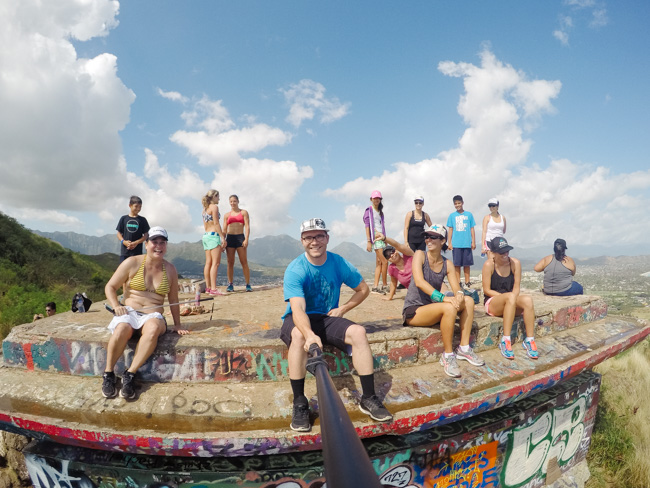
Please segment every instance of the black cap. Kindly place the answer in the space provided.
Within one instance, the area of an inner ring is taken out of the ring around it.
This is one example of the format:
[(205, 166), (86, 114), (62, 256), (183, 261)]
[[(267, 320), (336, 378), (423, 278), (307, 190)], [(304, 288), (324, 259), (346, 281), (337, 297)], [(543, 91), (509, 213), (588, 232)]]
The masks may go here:
[(492, 252), (502, 254), (509, 251), (514, 248), (508, 244), (507, 240), (503, 237), (494, 237), (490, 242), (490, 249)]

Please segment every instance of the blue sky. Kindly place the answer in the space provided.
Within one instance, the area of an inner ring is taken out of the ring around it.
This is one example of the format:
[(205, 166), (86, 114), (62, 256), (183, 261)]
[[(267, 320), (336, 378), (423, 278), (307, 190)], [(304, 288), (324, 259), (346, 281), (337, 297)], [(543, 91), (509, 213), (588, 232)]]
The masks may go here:
[[(331, 226), (333, 241), (365, 242), (362, 215), (372, 189), (382, 190), (389, 234), (401, 239), (405, 213), (413, 208), (413, 195), (424, 194), (426, 212), (441, 223), (453, 209), (451, 197), (459, 192), (480, 225), (489, 198), (498, 197), (509, 224), (506, 236), (514, 246), (530, 247), (564, 237), (569, 243), (646, 246), (650, 197), (649, 133), (650, 5), (647, 1), (608, 2), (595, 0), (548, 1), (308, 2), (136, 1), (132, 2), (55, 0), (49, 2), (0, 0), (0, 146), (0, 209), (28, 227), (45, 231), (73, 231), (91, 235), (111, 234), (132, 193), (144, 198), (143, 213), (153, 225), (165, 225), (173, 241), (201, 239), (200, 197), (214, 187), (225, 197), (235, 192), (251, 216), (252, 237), (286, 233), (297, 238), (299, 221), (319, 215)], [(224, 197), (220, 210), (229, 210)]]

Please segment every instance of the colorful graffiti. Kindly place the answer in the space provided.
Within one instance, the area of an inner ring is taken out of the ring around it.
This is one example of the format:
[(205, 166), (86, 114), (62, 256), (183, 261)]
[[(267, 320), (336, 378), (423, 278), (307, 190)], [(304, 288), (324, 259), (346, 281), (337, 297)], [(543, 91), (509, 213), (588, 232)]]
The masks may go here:
[[(492, 488), (501, 487), (510, 488), (542, 486), (549, 461), (554, 459), (562, 472), (584, 460), (588, 447), (597, 407), (600, 379), (596, 373), (588, 371), (550, 388), (529, 396), (515, 403), (456, 422), (400, 436), (390, 435), (363, 441), (375, 471), (383, 487), (398, 488)], [(249, 446), (248, 453), (257, 452), (253, 455), (225, 455), (210, 448), (211, 457), (181, 457), (128, 454), (75, 447), (39, 441), (28, 448), (30, 475), (35, 486), (55, 486), (63, 488), (148, 488), (168, 486), (176, 488), (324, 488), (325, 482), (321, 451), (282, 453), (271, 443), (263, 449), (259, 446)]]
[(557, 458), (559, 466), (565, 465), (576, 453), (585, 433), (584, 421), (587, 401), (586, 396), (582, 396), (568, 406), (555, 408), (552, 412), (546, 412), (528, 425), (514, 428), (505, 456), (502, 478), (504, 486), (514, 488), (524, 485), (535, 477), (542, 477), (546, 475), (548, 460)]

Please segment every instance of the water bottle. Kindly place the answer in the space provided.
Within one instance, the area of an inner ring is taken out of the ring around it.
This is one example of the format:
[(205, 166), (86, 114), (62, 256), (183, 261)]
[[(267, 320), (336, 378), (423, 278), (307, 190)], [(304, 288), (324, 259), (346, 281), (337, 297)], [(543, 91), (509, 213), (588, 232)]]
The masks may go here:
[(84, 303), (83, 296), (79, 295), (77, 298), (76, 306), (77, 308), (77, 312), (81, 313), (85, 313), (85, 307)]

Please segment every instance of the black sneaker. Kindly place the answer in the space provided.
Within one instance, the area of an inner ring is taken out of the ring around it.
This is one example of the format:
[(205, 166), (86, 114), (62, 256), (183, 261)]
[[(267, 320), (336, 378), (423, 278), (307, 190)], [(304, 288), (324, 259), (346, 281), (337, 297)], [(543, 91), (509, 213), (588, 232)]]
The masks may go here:
[(114, 372), (104, 372), (103, 376), (102, 393), (105, 398), (114, 398), (117, 394), (116, 381), (116, 377)]
[(359, 405), (359, 409), (364, 413), (368, 415), (373, 419), (377, 421), (389, 421), (393, 419), (392, 414), (384, 407), (382, 403), (376, 395), (365, 398), (363, 396)]
[(308, 403), (294, 403), (293, 406), (292, 421), (290, 425), (291, 429), (298, 432), (308, 432), (311, 430), (310, 417), (310, 412)]
[(135, 388), (135, 374), (126, 370), (122, 378), (122, 387), (120, 392), (120, 396), (126, 399), (132, 399), (136, 397)]

